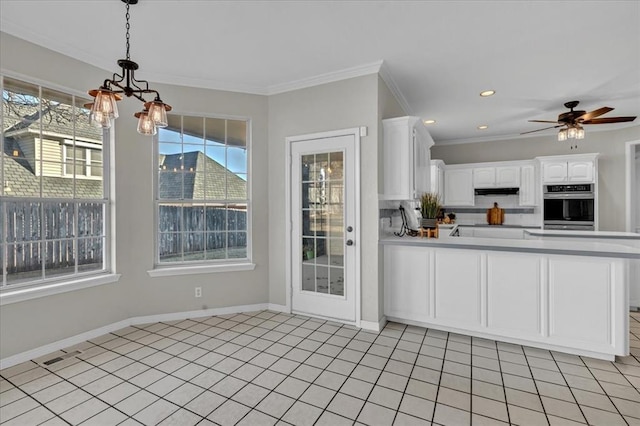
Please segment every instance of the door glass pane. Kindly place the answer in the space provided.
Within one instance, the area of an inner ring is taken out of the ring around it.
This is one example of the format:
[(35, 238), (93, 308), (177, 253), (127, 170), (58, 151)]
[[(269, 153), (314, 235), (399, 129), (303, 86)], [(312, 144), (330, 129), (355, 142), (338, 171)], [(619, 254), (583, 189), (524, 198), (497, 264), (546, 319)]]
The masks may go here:
[[(301, 161), (301, 215), (302, 281), (302, 290), (344, 296), (344, 270), (344, 225), (343, 152), (328, 152), (303, 155)], [(338, 266), (333, 268), (328, 266)]]

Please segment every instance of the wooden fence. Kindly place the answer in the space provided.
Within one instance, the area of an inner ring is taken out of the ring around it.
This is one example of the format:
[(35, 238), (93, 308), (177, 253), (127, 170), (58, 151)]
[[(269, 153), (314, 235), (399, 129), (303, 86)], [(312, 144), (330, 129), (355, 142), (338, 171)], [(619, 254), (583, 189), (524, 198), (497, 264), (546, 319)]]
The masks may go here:
[(209, 206), (193, 206), (161, 205), (159, 213), (159, 228), (160, 232), (159, 247), (159, 257), (164, 261), (173, 259), (178, 260), (184, 252), (185, 260), (194, 259), (204, 259), (206, 249), (208, 259), (229, 257), (229, 250), (247, 248), (247, 218), (246, 209)]
[(104, 203), (96, 202), (41, 202), (3, 201), (6, 224), (7, 275), (18, 274), (39, 278), (34, 272), (41, 271), (44, 263), (45, 275), (55, 274), (74, 273), (76, 261), (80, 269), (102, 269), (104, 245)]

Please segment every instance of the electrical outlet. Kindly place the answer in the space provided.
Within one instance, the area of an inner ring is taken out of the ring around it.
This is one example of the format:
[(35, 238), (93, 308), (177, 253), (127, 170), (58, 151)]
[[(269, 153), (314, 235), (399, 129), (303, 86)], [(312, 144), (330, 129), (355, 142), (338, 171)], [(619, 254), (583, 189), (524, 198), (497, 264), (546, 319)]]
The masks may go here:
[(200, 287), (196, 287), (195, 290), (195, 297), (198, 298), (202, 297), (202, 288)]

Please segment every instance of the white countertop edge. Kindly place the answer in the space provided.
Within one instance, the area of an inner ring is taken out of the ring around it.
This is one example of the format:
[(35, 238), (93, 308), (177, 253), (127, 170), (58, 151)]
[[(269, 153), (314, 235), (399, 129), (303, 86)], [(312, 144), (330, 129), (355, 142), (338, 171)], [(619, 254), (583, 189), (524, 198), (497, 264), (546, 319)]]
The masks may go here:
[(623, 239), (640, 240), (640, 234), (636, 233), (615, 231), (591, 231), (569, 230), (549, 230), (539, 229), (537, 230), (525, 229), (524, 232), (532, 236), (555, 237), (587, 238), (598, 239)]
[(574, 255), (596, 257), (640, 259), (640, 249), (616, 244), (587, 241), (563, 241), (555, 239), (551, 240), (524, 240), (493, 238), (463, 237), (448, 237), (432, 238), (387, 236), (380, 238), (379, 243), (383, 245), (398, 245), (451, 248), (477, 250), (482, 250), (563, 255)]

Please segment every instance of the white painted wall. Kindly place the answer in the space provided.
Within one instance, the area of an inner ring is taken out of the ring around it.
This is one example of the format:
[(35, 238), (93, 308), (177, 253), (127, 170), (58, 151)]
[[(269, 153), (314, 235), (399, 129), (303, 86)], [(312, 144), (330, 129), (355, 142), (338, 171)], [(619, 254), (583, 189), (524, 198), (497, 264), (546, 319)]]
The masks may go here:
[[(150, 278), (146, 271), (153, 267), (155, 231), (153, 225), (154, 209), (152, 185), (152, 139), (137, 134), (134, 113), (141, 108), (141, 103), (131, 98), (119, 103), (120, 117), (116, 122), (115, 166), (116, 170), (116, 254), (117, 272), (122, 274), (121, 280), (116, 283), (3, 306), (0, 310), (0, 359), (132, 317), (268, 302), (268, 242), (269, 210), (268, 163), (267, 122), (267, 97), (175, 86), (152, 84), (173, 107), (176, 113), (190, 114), (247, 116), (251, 118), (253, 129), (252, 162), (253, 253), (256, 266), (254, 271), (192, 275), (177, 277)], [(8, 35), (0, 33), (0, 62), (4, 70), (82, 93), (98, 85), (117, 69), (102, 70)], [(196, 299), (193, 291), (195, 286), (202, 287), (203, 298)]]
[(635, 225), (636, 231), (634, 232), (640, 233), (640, 144), (635, 145), (635, 202), (636, 200), (635, 209)]
[(377, 186), (378, 177), (377, 172), (378, 118), (377, 109), (378, 75), (369, 75), (275, 95), (269, 97), (269, 148), (268, 152), (270, 201), (269, 206), (269, 303), (286, 305), (285, 266), (286, 262), (285, 255), (286, 240), (284, 207), (287, 194), (285, 186), (285, 137), (363, 126), (368, 127), (368, 135), (361, 139), (360, 177), (361, 217), (361, 240), (355, 244), (361, 244), (362, 318), (367, 321), (378, 321), (382, 313), (379, 307), (377, 263), (378, 257), (377, 231), (378, 221)]

